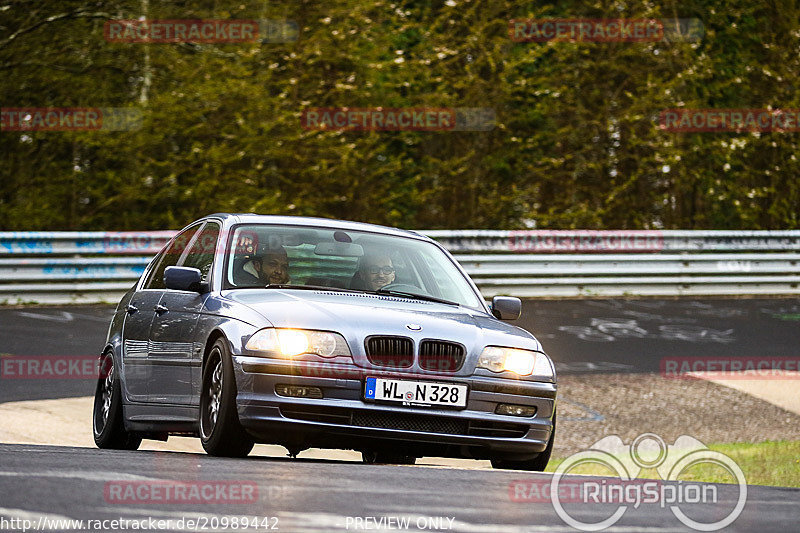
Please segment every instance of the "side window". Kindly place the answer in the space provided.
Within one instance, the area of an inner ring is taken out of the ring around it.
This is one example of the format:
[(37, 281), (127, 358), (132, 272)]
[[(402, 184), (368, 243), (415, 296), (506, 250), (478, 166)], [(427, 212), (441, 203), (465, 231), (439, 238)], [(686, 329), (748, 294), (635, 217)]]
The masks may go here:
[(194, 241), (182, 265), (181, 266), (197, 268), (201, 271), (203, 283), (208, 281), (215, 254), (218, 250), (217, 246), (220, 232), (220, 225), (209, 221)]
[(187, 229), (175, 237), (156, 261), (143, 288), (146, 289), (165, 289), (163, 278), (165, 269), (170, 266), (176, 266), (188, 243), (201, 226), (198, 224)]

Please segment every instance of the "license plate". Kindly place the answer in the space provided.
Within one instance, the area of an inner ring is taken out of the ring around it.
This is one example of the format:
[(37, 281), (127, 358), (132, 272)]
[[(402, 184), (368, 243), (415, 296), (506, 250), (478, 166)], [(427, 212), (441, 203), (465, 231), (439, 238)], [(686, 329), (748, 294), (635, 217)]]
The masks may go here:
[(466, 407), (467, 401), (468, 389), (466, 385), (447, 383), (441, 383), (391, 379), (372, 377), (367, 377), (365, 389), (365, 399), (400, 403), (409, 406), (433, 406)]

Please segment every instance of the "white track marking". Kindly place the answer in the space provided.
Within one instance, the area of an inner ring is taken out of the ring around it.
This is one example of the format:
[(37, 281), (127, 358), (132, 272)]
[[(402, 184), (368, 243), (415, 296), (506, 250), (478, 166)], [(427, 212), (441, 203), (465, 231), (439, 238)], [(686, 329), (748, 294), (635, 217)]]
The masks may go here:
[[(327, 513), (292, 512), (284, 511), (272, 512), (265, 509), (262, 516), (252, 516), (248, 513), (234, 514), (202, 513), (187, 511), (166, 511), (154, 509), (126, 508), (123, 513), (139, 516), (161, 517), (174, 519), (208, 517), (228, 518), (243, 517), (262, 519), (266, 516), (274, 516), (279, 518), (278, 526), (281, 531), (301, 531), (305, 532), (340, 531), (347, 530), (346, 515)], [(518, 524), (474, 523), (456, 519), (453, 523), (453, 531), (473, 533), (495, 533), (499, 531), (506, 533), (554, 532), (572, 532), (576, 530), (566, 525), (526, 525)], [(604, 530), (611, 533), (668, 532), (685, 531), (676, 527), (612, 527)], [(415, 526), (417, 519), (426, 519), (433, 515), (410, 514), (402, 512), (396, 513), (362, 513), (348, 516), (367, 516), (376, 518), (387, 517), (409, 518), (411, 526), (408, 530), (418, 530)], [(100, 507), (95, 510), (105, 513), (121, 513), (121, 508)], [(453, 517), (453, 511), (440, 515)], [(257, 531), (257, 529), (247, 529), (239, 531)]]
[(73, 470), (66, 470), (62, 471), (52, 470), (44, 471), (0, 471), (0, 477), (22, 477), (26, 478), (35, 477), (43, 477), (73, 479), (80, 479), (90, 481), (168, 481), (163, 479), (124, 473), (108, 472), (97, 472)]
[(64, 311), (60, 311), (60, 316), (58, 316), (47, 314), (19, 311), (17, 314), (24, 317), (36, 319), (41, 320), (53, 321), (58, 322), (71, 322), (75, 320), (72, 313)]

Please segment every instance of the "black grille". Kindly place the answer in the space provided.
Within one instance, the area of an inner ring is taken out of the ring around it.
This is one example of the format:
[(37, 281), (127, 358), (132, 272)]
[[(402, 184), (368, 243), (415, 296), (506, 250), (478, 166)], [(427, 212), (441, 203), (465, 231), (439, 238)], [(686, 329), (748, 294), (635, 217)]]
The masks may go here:
[(454, 372), (460, 369), (464, 361), (465, 355), (465, 349), (462, 345), (457, 343), (437, 340), (423, 340), (420, 347), (419, 363), (422, 369), (429, 370), (447, 372)]
[(469, 435), (488, 437), (509, 438), (520, 438), (525, 436), (529, 430), (529, 426), (524, 424), (504, 423), (496, 422), (490, 422), (479, 420), (472, 420), (470, 424)]
[(463, 435), (468, 433), (468, 421), (445, 417), (436, 417), (421, 415), (408, 415), (392, 413), (362, 412), (357, 410), (353, 415), (353, 425), (367, 427), (446, 434), (456, 434)]
[(464, 435), (503, 438), (522, 438), (528, 433), (529, 425), (524, 424), (504, 423), (452, 417), (355, 410), (331, 407), (301, 406), (284, 406), (280, 408), (281, 415), (287, 418), (323, 423), (421, 432), (454, 435)]
[(414, 355), (414, 348), (413, 341), (409, 338), (405, 337), (385, 336), (374, 336), (366, 339), (365, 344), (367, 358), (372, 364), (380, 366), (398, 368), (406, 368), (412, 366)]
[(284, 406), (280, 408), (281, 415), (287, 418), (291, 418), (315, 422), (350, 425), (351, 416), (349, 410), (311, 406)]

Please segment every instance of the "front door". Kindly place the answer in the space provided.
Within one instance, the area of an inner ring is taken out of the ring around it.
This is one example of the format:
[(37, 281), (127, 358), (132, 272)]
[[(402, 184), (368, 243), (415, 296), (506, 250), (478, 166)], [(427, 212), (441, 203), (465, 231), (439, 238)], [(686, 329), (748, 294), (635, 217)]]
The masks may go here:
[[(151, 345), (150, 360), (152, 375), (150, 383), (150, 396), (152, 403), (188, 405), (197, 403), (198, 398), (193, 397), (193, 391), (198, 388), (205, 339), (196, 339), (196, 331), (201, 309), (208, 294), (191, 291), (181, 291), (166, 289), (155, 313), (150, 332)], [(209, 283), (221, 226), (214, 222), (207, 222), (190, 244), (189, 248), (180, 261), (179, 266), (197, 268), (201, 271), (202, 283)]]
[(188, 228), (173, 238), (165, 248), (151, 263), (147, 270), (139, 291), (134, 294), (127, 308), (127, 313), (123, 327), (123, 384), (130, 401), (151, 401), (151, 383), (154, 375), (151, 355), (152, 349), (151, 333), (153, 320), (165, 290), (163, 275), (167, 267), (176, 265), (184, 253), (190, 240), (202, 226), (198, 223)]
[(192, 403), (192, 366), (201, 362), (203, 344), (193, 342), (196, 325), (199, 317), (199, 312), (207, 295), (195, 292), (166, 290), (160, 302), (150, 329), (151, 345), (149, 359), (152, 374), (150, 381), (150, 401), (155, 403), (188, 405)]
[(123, 326), (122, 371), (121, 375), (123, 390), (127, 392), (127, 397), (130, 401), (139, 402), (147, 401), (149, 384), (151, 377), (151, 369), (148, 358), (149, 348), (149, 335), (153, 318), (155, 313), (154, 309), (163, 295), (163, 291), (153, 289), (136, 291), (127, 307), (127, 312)]

